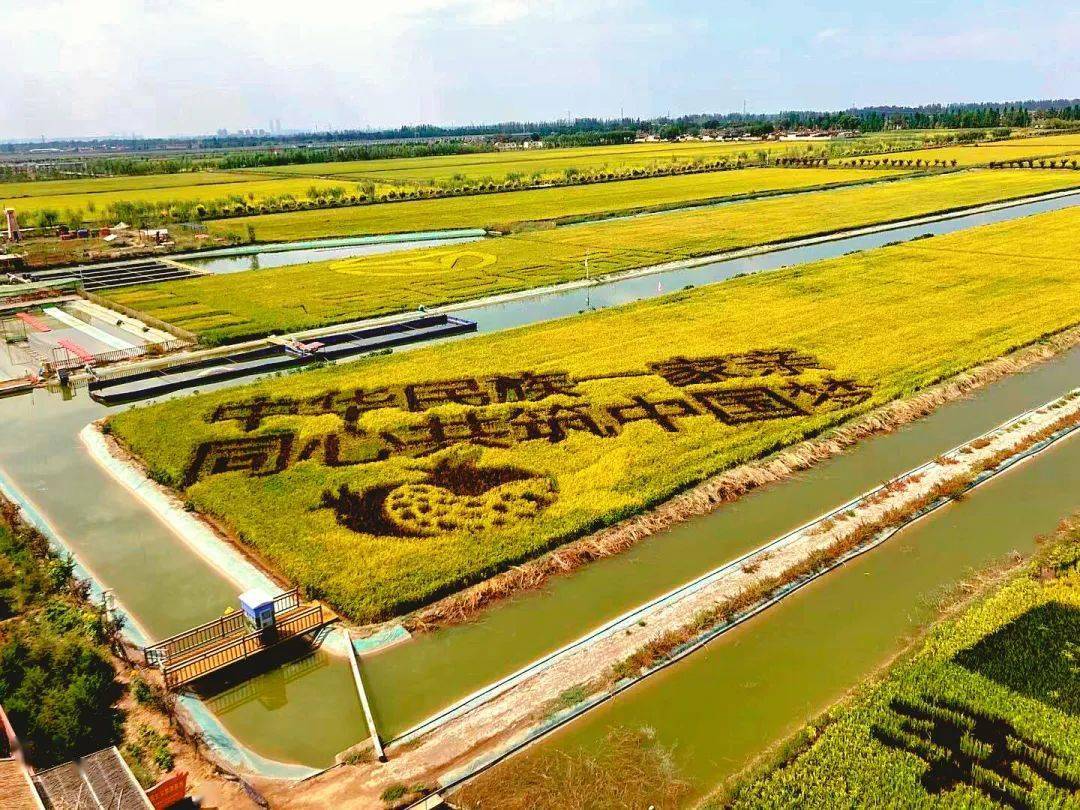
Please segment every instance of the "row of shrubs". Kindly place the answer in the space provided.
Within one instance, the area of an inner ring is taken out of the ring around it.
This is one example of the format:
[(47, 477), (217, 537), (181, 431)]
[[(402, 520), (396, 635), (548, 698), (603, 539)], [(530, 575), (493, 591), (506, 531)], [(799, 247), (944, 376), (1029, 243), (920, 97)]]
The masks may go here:
[[(475, 195), (541, 188), (567, 186), (738, 169), (754, 164), (740, 157), (736, 160), (690, 161), (685, 163), (589, 171), (568, 168), (559, 176), (545, 176), (538, 173), (528, 177), (513, 174), (500, 181), (489, 178), (471, 180), (458, 176), (438, 184), (377, 190), (373, 183), (359, 184), (351, 194), (343, 185), (309, 190), (306, 197), (285, 194), (257, 199), (234, 194), (216, 200), (198, 201), (118, 202), (102, 208), (94, 220), (104, 223), (122, 221), (141, 227), (167, 223), (195, 222), (243, 216)], [(44, 230), (62, 224), (74, 228), (83, 227), (86, 220), (83, 210), (69, 209), (61, 213), (52, 209), (41, 209), (34, 214), (33, 225)]]
[(958, 161), (954, 159), (950, 160), (938, 159), (933, 160), (925, 159), (907, 159), (867, 158), (863, 157), (838, 160), (830, 165), (830, 158), (800, 157), (776, 158), (775, 165), (789, 167), (825, 167), (832, 165), (847, 168), (865, 168), (869, 169), (886, 168), (949, 168), (957, 166)]
[(1059, 168), (1064, 169), (1080, 169), (1080, 159), (1032, 159), (991, 162), (987, 165), (991, 168), (1026, 168), (1055, 169)]

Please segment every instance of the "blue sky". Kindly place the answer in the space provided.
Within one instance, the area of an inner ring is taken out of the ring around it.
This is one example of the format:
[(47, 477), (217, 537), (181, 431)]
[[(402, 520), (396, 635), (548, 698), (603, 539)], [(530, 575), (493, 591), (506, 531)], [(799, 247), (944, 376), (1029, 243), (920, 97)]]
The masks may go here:
[(867, 2), (714, 2), (627, 0), (395, 0), (305, 3), (295, 0), (112, 0), (104, 5), (77, 0), (0, 0), (5, 32), (5, 96), (0, 109), (0, 139), (127, 133), (153, 135), (264, 127), (275, 117), (287, 128), (381, 126), (420, 122), (455, 123), (593, 115), (636, 116), (741, 110), (836, 109), (859, 105), (1080, 96), (1080, 6), (1031, 2), (904, 2), (877, 9)]

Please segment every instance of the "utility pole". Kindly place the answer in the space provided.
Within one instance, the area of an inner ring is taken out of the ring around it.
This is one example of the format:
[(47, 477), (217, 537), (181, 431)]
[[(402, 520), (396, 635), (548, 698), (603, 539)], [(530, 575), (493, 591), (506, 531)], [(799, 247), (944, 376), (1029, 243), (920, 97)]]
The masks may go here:
[(591, 309), (591, 284), (589, 262), (589, 252), (586, 251), (584, 263), (585, 268), (586, 290), (587, 297), (586, 302), (586, 308), (587, 310)]

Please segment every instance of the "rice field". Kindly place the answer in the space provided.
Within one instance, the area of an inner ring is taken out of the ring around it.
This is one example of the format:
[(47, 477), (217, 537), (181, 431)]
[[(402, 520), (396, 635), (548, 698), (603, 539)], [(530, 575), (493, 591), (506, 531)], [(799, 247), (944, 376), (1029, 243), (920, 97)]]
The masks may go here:
[(198, 334), (207, 343), (216, 344), (274, 332), (291, 331), (584, 278), (586, 254), (594, 276), (747, 247), (869, 225), (1077, 186), (1080, 176), (1070, 171), (1010, 172), (983, 170), (797, 195), (525, 233), (463, 245), (421, 249), (111, 290), (106, 298)]
[(159, 189), (227, 183), (250, 182), (250, 176), (235, 172), (201, 171), (169, 174), (102, 177), (91, 177), (74, 179), (8, 182), (0, 182), (0, 199), (10, 202), (18, 198), (33, 197), (53, 197), (73, 195), (88, 195), (102, 192)]
[(1067, 156), (1070, 159), (1080, 159), (1080, 133), (1067, 134), (1016, 139), (960, 146), (950, 146), (891, 153), (880, 157), (889, 160), (903, 160), (944, 161), (950, 164), (954, 159), (960, 167), (984, 165), (991, 162)]
[(283, 241), (310, 238), (395, 233), (414, 231), (478, 227), (500, 229), (524, 222), (583, 217), (720, 200), (727, 198), (876, 180), (899, 175), (896, 171), (837, 169), (798, 169), (753, 168), (739, 170), (652, 178), (586, 185), (516, 191), (467, 197), (454, 197), (313, 211), (302, 211), (241, 217), (207, 222), (211, 234), (245, 236), (252, 227), (258, 241)]
[[(650, 143), (595, 147), (527, 150), (439, 157), (311, 164), (258, 169), (252, 171), (322, 176), (353, 180), (368, 180), (403, 186), (432, 185), (450, 186), (481, 181), (498, 183), (515, 178), (552, 178), (562, 176), (569, 170), (585, 174), (605, 171), (658, 168), (719, 160), (736, 161), (758, 161), (765, 156), (808, 156), (823, 157), (852, 150), (861, 152), (895, 147), (896, 139), (868, 136), (860, 139), (836, 140), (703, 142)], [(920, 145), (928, 135), (920, 132), (907, 137), (913, 146)]]
[(148, 465), (155, 478), (182, 489), (181, 497), (218, 519), (288, 578), (360, 622), (406, 612), (581, 535), (641, 511), (726, 468), (755, 459), (1080, 320), (1080, 208), (1069, 209), (734, 280), (622, 307), (129, 410), (111, 417), (108, 428)]
[(374, 180), (392, 184), (428, 184), (441, 181), (490, 179), (498, 183), (515, 174), (525, 177), (559, 175), (569, 168), (583, 172), (622, 168), (659, 166), (727, 158), (736, 159), (741, 153), (750, 158), (760, 151), (768, 152), (805, 150), (807, 144), (748, 142), (696, 142), (666, 143), (659, 142), (610, 146), (525, 150), (431, 157), (305, 164), (250, 170), (254, 173), (319, 176), (353, 180)]
[(832, 711), (818, 727), (801, 731), (799, 753), (742, 785), (729, 805), (737, 808), (838, 807), (864, 806), (883, 807), (1072, 807), (1080, 793), (1080, 689), (1075, 658), (1080, 629), (1080, 519), (1074, 516), (1034, 561), (996, 591), (936, 629), (910, 660), (894, 667), (881, 682), (867, 688), (853, 701)]
[[(784, 141), (642, 143), (613, 146), (527, 150), (420, 158), (302, 164), (251, 170), (283, 176), (300, 175), (332, 177), (349, 180), (369, 180), (395, 185), (446, 185), (481, 181), (502, 182), (515, 176), (523, 178), (559, 176), (569, 169), (584, 173), (618, 169), (659, 167), (702, 161), (747, 159), (756, 161), (763, 155), (776, 157), (844, 155), (848, 153), (871, 154), (910, 144), (914, 148), (935, 138), (948, 137), (952, 130), (919, 130), (914, 131), (875, 133), (851, 139)], [(1059, 149), (1059, 140), (1080, 137), (1075, 135), (1041, 137), (1024, 141), (1036, 153)], [(952, 147), (965, 150), (975, 147)]]
[[(48, 209), (57, 212), (66, 220), (73, 218), (67, 212), (74, 212), (79, 220), (92, 222), (102, 218), (108, 223), (116, 220), (106, 213), (117, 204), (150, 204), (166, 209), (177, 203), (203, 203), (208, 205), (234, 199), (237, 203), (255, 203), (268, 198), (290, 195), (302, 200), (313, 187), (321, 191), (336, 188), (348, 193), (357, 194), (356, 184), (315, 178), (275, 179), (254, 179), (248, 175), (206, 172), (159, 176), (158, 178), (191, 179), (187, 182), (161, 185), (128, 185), (124, 181), (149, 181), (151, 177), (127, 178), (104, 178), (92, 181), (45, 181), (38, 183), (18, 183), (0, 184), (0, 206), (14, 208), (25, 226), (33, 225), (37, 212)], [(45, 190), (39, 186), (59, 187), (57, 193), (38, 193)], [(33, 196), (4, 196), (18, 194), (33, 193)], [(101, 191), (90, 184), (103, 183)], [(193, 182), (209, 178), (209, 182)], [(59, 184), (73, 183), (70, 187)]]

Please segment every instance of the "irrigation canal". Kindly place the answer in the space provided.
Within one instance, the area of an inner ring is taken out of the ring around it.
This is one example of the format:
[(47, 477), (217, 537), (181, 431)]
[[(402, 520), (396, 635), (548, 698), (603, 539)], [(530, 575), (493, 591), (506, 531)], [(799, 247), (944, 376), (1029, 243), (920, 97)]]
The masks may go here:
[(204, 272), (222, 274), (377, 254), (417, 247), (431, 247), (466, 243), (483, 238), (486, 232), (481, 229), (403, 233), (377, 236), (339, 238), (235, 247), (171, 256), (175, 261)]
[[(630, 718), (662, 703), (676, 725), (656, 716), (648, 722), (673, 740), (678, 735), (680, 760), (703, 788), (858, 680), (861, 674), (888, 656), (919, 620), (933, 591), (1051, 527), (1075, 502), (1078, 447), (1072, 442), (897, 538), (858, 564), (882, 572), (871, 590), (845, 597), (850, 572), (830, 576), (700, 655), (619, 700), (557, 742), (570, 745), (594, 732), (625, 705)], [(577, 636), (585, 630), (820, 513), (863, 490), (1072, 387), (1080, 377), (1080, 349), (1028, 372), (999, 382), (900, 431), (870, 441), (791, 480), (682, 525), (615, 558), (602, 561), (488, 612), (479, 622), (432, 633), (364, 659), (364, 669), (383, 736), (397, 735), (443, 706)], [(214, 617), (235, 604), (238, 591), (89, 458), (77, 436), (86, 424), (110, 411), (78, 390), (71, 399), (40, 390), (0, 401), (0, 470), (152, 637), (164, 636)], [(346, 659), (318, 651), (241, 684), (215, 683), (205, 700), (231, 734), (263, 757), (319, 767), (331, 764), (334, 755), (367, 735)], [(862, 249), (924, 233), (938, 233), (1076, 204), (1077, 198), (1061, 198), (882, 233), (822, 243), (694, 269), (460, 311), (487, 332), (578, 312), (585, 303), (608, 306), (655, 294), (658, 279), (667, 290)], [(693, 673), (716, 659), (730, 676), (662, 689), (684, 670)], [(1017, 496), (1026, 498), (1024, 511), (1004, 507), (1001, 493), (1036, 476), (1045, 486)], [(987, 515), (981, 531), (933, 535), (939, 525), (969, 515)], [(931, 559), (896, 577), (878, 559), (909, 561), (917, 555), (897, 549), (924, 549)], [(823, 610), (820, 627), (805, 624)]]
[(963, 576), (1015, 551), (1032, 551), (1035, 535), (1051, 533), (1060, 519), (1080, 507), (1080, 443), (1074, 439), (1049, 449), (1044, 457), (1023, 465), (975, 491), (968, 502), (948, 506), (906, 530), (871, 553), (863, 555), (714, 641), (711, 645), (594, 710), (524, 755), (537, 757), (553, 750), (571, 753), (594, 748), (614, 728), (652, 728), (656, 740), (672, 751), (675, 761), (698, 795), (711, 790), (814, 717), (889, 660), (934, 614), (934, 605)]

